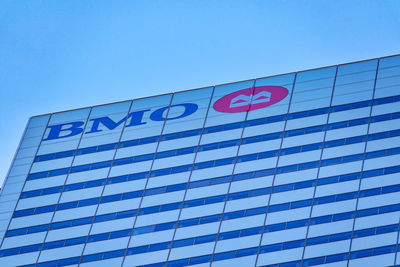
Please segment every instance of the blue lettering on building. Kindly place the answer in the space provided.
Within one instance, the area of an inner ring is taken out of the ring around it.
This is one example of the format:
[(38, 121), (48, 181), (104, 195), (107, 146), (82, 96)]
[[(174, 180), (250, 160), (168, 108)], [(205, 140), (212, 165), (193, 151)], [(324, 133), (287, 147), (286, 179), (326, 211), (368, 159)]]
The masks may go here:
[[(93, 119), (89, 120), (93, 122), (91, 128), (84, 133), (87, 134), (96, 133), (104, 130), (98, 128), (102, 125), (109, 130), (113, 130), (128, 121), (124, 127), (129, 127), (141, 125), (148, 123), (143, 120), (144, 114), (151, 110), (147, 109), (145, 110), (137, 111), (129, 113), (128, 115), (117, 122), (106, 116)], [(150, 119), (153, 121), (162, 121), (180, 119), (188, 116), (196, 112), (198, 108), (198, 105), (191, 103), (185, 103), (169, 106), (163, 107), (156, 110), (150, 114)], [(52, 140), (62, 138), (71, 137), (82, 133), (84, 129), (83, 127), (85, 123), (84, 121), (77, 121), (73, 122), (49, 126), (48, 125), (49, 132), (48, 136), (42, 141)], [(172, 116), (167, 116), (167, 111), (169, 108), (169, 112), (176, 107), (183, 107), (183, 112), (179, 115), (171, 117)]]

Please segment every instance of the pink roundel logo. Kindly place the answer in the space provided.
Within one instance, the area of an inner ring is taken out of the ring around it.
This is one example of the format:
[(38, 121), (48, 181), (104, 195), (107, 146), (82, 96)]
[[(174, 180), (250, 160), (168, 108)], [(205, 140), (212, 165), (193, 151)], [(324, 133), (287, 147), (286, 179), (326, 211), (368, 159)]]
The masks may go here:
[(214, 103), (213, 107), (216, 111), (228, 113), (233, 113), (244, 112), (258, 109), (266, 107), (274, 104), (284, 99), (288, 95), (288, 91), (286, 88), (279, 86), (259, 86), (259, 87), (243, 89), (232, 93), (221, 98)]

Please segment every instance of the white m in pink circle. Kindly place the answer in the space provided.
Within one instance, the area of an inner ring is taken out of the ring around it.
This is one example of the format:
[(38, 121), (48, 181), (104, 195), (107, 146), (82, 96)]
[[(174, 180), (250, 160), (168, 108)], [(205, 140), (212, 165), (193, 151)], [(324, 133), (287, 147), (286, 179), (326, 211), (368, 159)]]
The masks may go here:
[(265, 103), (270, 101), (271, 97), (271, 92), (263, 91), (259, 93), (254, 95), (251, 94), (250, 96), (244, 95), (240, 95), (232, 99), (230, 104), (230, 108), (245, 106), (251, 105), (252, 104)]
[(219, 99), (214, 103), (213, 108), (217, 111), (226, 113), (230, 113), (245, 112), (262, 108), (272, 105), (284, 99), (288, 95), (288, 91), (286, 88), (279, 86), (258, 86), (260, 87), (249, 88), (243, 89), (229, 94), (224, 96)]

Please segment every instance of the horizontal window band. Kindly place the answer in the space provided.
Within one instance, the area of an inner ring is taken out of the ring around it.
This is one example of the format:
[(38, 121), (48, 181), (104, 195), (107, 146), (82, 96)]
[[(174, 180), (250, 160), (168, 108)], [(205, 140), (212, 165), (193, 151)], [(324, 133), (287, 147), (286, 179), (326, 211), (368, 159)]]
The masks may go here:
[[(396, 244), (391, 245), (355, 251), (351, 251), (350, 253), (343, 253), (323, 256), (285, 263), (285, 262), (279, 264), (279, 266), (300, 266), (301, 262), (305, 266), (309, 266), (319, 264), (336, 262), (351, 259), (355, 259), (364, 257), (388, 254), (396, 252)], [(246, 256), (256, 255), (258, 251), (258, 247), (251, 247), (237, 250), (205, 255), (189, 258), (157, 263), (153, 264), (138, 266), (139, 267), (151, 267), (172, 266), (176, 267), (183, 266), (187, 266), (214, 261), (217, 261), (238, 258)], [(301, 239), (291, 244), (294, 248), (301, 247)], [(278, 267), (278, 264), (274, 264), (263, 267)], [(87, 261), (95, 259), (92, 257), (87, 257)], [(269, 253), (260, 251), (259, 254)], [(292, 265), (286, 265), (290, 263)], [(84, 255), (82, 261), (83, 261)]]
[(35, 157), (34, 162), (38, 162), (74, 156), (111, 150), (118, 148), (122, 148), (151, 143), (161, 141), (170, 140), (199, 135), (204, 134), (217, 132), (264, 124), (269, 123), (306, 117), (326, 114), (330, 113), (366, 107), (373, 105), (378, 105), (392, 103), (400, 101), (400, 95), (393, 96), (375, 99), (372, 101), (363, 101), (329, 107), (310, 110), (280, 115), (241, 122), (237, 122), (218, 126), (207, 127), (203, 129), (196, 129), (183, 132), (172, 133), (159, 136), (146, 137), (141, 139), (137, 139), (125, 141), (118, 143), (112, 143), (78, 149), (65, 151), (54, 153), (39, 155)]
[[(215, 261), (225, 260), (235, 258), (278, 251), (295, 248), (299, 248), (304, 247), (306, 239), (300, 239), (271, 245), (267, 245), (256, 247), (251, 247), (237, 250), (222, 252), (187, 258), (147, 265), (143, 265), (138, 267), (145, 267), (186, 266)], [(310, 266), (319, 264), (330, 263), (354, 259), (387, 254), (396, 252), (397, 244), (395, 244), (372, 248), (322, 256), (289, 262), (284, 262), (277, 264), (263, 266), (266, 267), (278, 267), (278, 265), (290, 263), (297, 264), (289, 266), (300, 266), (301, 262), (305, 266)], [(25, 267), (38, 266), (36, 267), (53, 266), (62, 266), (81, 263), (98, 261), (107, 259), (127, 256), (136, 254), (130, 254), (130, 252), (136, 252), (129, 248), (86, 255), (52, 261), (37, 263), (37, 265), (22, 265)]]
[[(290, 147), (279, 150), (274, 150), (263, 152), (262, 158), (274, 157), (278, 155), (286, 155), (317, 150), (323, 148), (328, 148), (358, 143), (367, 141), (377, 140), (400, 136), (400, 129), (396, 130), (382, 132), (371, 134), (339, 139), (309, 144), (300, 146)], [(147, 172), (136, 174), (119, 176), (100, 179), (65, 185), (22, 192), (20, 195), (20, 199), (46, 195), (69, 191), (77, 190), (101, 186), (108, 184), (112, 184), (130, 181), (139, 179), (143, 179), (147, 177)], [(236, 161), (239, 162), (246, 160), (246, 158), (254, 158), (254, 153), (249, 156), (238, 157)], [(198, 182), (196, 184), (205, 184), (206, 179)], [(191, 189), (191, 185), (195, 186), (196, 182), (188, 184)], [(206, 181), (210, 181), (217, 178), (210, 178)], [(165, 190), (168, 190), (167, 185)]]
[[(161, 250), (165, 249), (182, 247), (236, 238), (261, 234), (265, 232), (262, 226), (238, 230), (218, 233), (177, 240), (159, 243), (150, 244), (137, 247), (128, 248), (127, 255), (131, 255)], [(4, 257), (37, 251), (41, 250), (45, 250), (71, 246), (86, 243), (98, 242), (108, 240), (130, 236), (132, 233), (132, 229), (122, 229), (122, 230), (72, 238), (30, 245), (14, 248), (0, 250), (0, 257)], [(353, 232), (350, 231), (328, 235), (314, 237), (301, 240), (302, 243), (308, 246), (357, 238), (395, 232), (399, 230), (399, 224), (394, 224), (357, 230)], [(298, 243), (298, 240), (262, 246), (260, 250), (271, 252), (289, 248), (289, 246), (293, 246), (293, 242)]]
[[(252, 190), (225, 195), (215, 196), (206, 198), (168, 204), (118, 212), (88, 217), (67, 221), (58, 222), (9, 230), (6, 233), (5, 237), (9, 237), (33, 233), (64, 228), (87, 224), (95, 223), (143, 215), (184, 208), (192, 207), (245, 198), (258, 196), (271, 193), (270, 187)], [(311, 206), (337, 202), (353, 199), (397, 192), (400, 192), (400, 185), (391, 185), (389, 186), (381, 187), (325, 196), (312, 199), (308, 199), (284, 203), (238, 211), (184, 220), (177, 222), (168, 222), (162, 226), (152, 225), (134, 229), (136, 233), (144, 233), (165, 227), (171, 227), (177, 223), (179, 228), (198, 224), (206, 223), (213, 220), (227, 220), (259, 214), (275, 212)], [(377, 209), (368, 209), (362, 212), (357, 212), (357, 216), (366, 216), (371, 215), (371, 212), (377, 212)]]
[[(316, 161), (302, 163), (291, 165), (283, 166), (276, 168), (267, 169), (262, 172), (265, 175), (272, 175), (276, 172), (278, 174), (291, 172), (315, 168), (341, 164), (346, 163), (363, 160), (364, 158), (368, 158), (368, 159), (400, 154), (400, 147), (396, 148), (393, 148), (382, 150), (344, 156)], [(111, 195), (62, 203), (49, 205), (45, 206), (14, 211), (13, 218), (61, 210), (100, 204), (134, 198), (142, 197), (145, 192), (147, 191), (140, 190), (134, 191)], [(174, 187), (169, 191), (176, 191), (183, 190), (187, 187), (183, 183), (182, 186)], [(166, 193), (164, 189), (152, 193)], [(219, 165), (220, 166), (230, 164), (223, 160), (223, 164)], [(255, 154), (261, 155), (263, 152)], [(153, 188), (148, 191), (152, 192)], [(218, 160), (214, 162), (220, 162)]]
[(366, 257), (382, 255), (396, 252), (396, 245), (390, 245), (386, 246), (373, 248), (354, 251), (336, 254), (334, 254), (312, 258), (308, 258), (301, 260), (289, 262), (283, 262), (278, 264), (266, 265), (261, 266), (263, 267), (267, 267), (290, 266), (300, 266), (301, 263), (304, 266), (311, 266), (323, 264), (326, 264), (354, 259), (362, 258)]
[[(400, 172), (400, 165), (394, 166), (385, 168), (375, 169), (367, 171), (334, 176), (321, 178), (282, 185), (272, 187), (272, 193), (283, 192), (315, 186), (316, 181), (318, 185), (324, 185), (364, 178), (368, 178), (381, 175), (396, 173)], [(48, 224), (45, 225), (41, 225), (23, 228), (8, 231), (6, 236), (10, 235), (10, 236), (23, 234), (36, 232), (43, 228), (48, 229)], [(105, 218), (123, 218), (128, 215), (132, 216), (136, 215), (137, 209), (133, 210), (128, 210), (120, 212), (105, 214)], [(239, 181), (256, 178), (258, 177), (257, 172), (250, 172), (232, 176), (234, 181)], [(199, 203), (205, 203), (204, 198), (185, 201), (183, 207), (191, 207)], [(181, 205), (181, 201), (177, 203), (170, 203), (159, 206), (159, 210), (164, 211), (169, 209), (170, 206)], [(68, 222), (73, 225), (80, 225), (79, 220), (90, 221), (93, 219), (88, 219), (82, 218), (73, 223), (74, 220)], [(215, 201), (219, 198), (209, 197)], [(220, 177), (216, 179), (224, 178), (225, 177)]]

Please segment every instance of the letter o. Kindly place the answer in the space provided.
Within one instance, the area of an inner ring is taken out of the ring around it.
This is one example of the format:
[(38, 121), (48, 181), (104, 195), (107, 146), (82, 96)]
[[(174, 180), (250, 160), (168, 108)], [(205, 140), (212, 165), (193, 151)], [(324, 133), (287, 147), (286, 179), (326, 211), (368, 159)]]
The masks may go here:
[[(196, 104), (192, 103), (183, 103), (185, 104), (180, 104), (164, 107), (156, 110), (150, 115), (150, 119), (154, 121), (159, 121), (170, 120), (179, 119), (190, 115), (197, 111), (198, 107)], [(184, 107), (184, 111), (181, 115), (174, 117), (169, 117), (165, 118), (163, 115), (164, 111), (168, 109), (168, 108), (172, 109), (174, 107), (179, 107), (177, 106), (182, 106)]]

